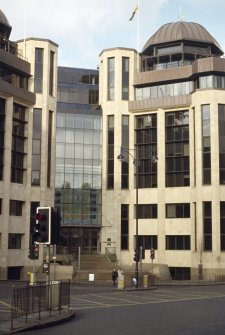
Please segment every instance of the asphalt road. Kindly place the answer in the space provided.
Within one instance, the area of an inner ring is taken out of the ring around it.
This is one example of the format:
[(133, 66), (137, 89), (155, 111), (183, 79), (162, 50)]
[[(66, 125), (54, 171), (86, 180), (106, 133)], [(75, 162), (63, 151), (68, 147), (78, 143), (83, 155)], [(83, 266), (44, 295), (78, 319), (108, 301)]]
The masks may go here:
[[(49, 334), (60, 335), (64, 334), (89, 335), (180, 335), (225, 335), (225, 286), (183, 287), (158, 287), (157, 290), (141, 291), (121, 291), (110, 286), (106, 287), (96, 286), (78, 286), (72, 285), (71, 290), (71, 306), (76, 312), (76, 317), (69, 322), (49, 328), (21, 333), (19, 334), (38, 335)], [(6, 311), (7, 297), (6, 290), (4, 291), (5, 299), (1, 298), (3, 293), (0, 285), (0, 309), (2, 308)]]

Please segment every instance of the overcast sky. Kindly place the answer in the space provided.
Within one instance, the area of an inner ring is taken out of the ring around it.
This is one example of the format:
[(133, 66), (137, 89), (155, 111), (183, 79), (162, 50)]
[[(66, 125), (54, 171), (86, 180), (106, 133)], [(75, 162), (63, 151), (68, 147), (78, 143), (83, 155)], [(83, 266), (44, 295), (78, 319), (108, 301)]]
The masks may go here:
[[(115, 47), (120, 47), (137, 48), (137, 15), (131, 22), (129, 19), (137, 3), (137, 0), (0, 0), (0, 9), (3, 11), (12, 27), (11, 40), (23, 39), (24, 36), (50, 39), (59, 45), (59, 65), (64, 66), (97, 69), (99, 53), (104, 49)], [(182, 3), (182, 10), (185, 21), (201, 23), (216, 39), (225, 52), (225, 0), (140, 0), (140, 14), (139, 45), (141, 50), (150, 36), (162, 25), (169, 22), (174, 22), (179, 20), (179, 4)]]

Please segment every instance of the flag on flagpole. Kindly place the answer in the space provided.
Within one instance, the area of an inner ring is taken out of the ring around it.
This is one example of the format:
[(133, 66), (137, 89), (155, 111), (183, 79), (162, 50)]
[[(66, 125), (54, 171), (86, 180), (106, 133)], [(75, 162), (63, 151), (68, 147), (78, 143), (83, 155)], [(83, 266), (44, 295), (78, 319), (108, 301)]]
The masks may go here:
[(138, 10), (138, 4), (137, 4), (132, 13), (131, 17), (130, 17), (129, 21), (132, 21), (135, 15)]

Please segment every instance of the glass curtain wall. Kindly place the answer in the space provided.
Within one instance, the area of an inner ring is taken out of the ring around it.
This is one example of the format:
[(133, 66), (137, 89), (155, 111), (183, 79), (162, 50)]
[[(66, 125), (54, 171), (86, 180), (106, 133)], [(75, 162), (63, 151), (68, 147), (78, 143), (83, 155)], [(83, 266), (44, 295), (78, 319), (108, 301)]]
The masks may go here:
[[(101, 224), (101, 159), (102, 137), (102, 122), (101, 111), (95, 100), (93, 105), (93, 96), (98, 96), (98, 71), (92, 70), (65, 68), (61, 66), (58, 71), (58, 94), (57, 117), (56, 146), (56, 194), (55, 198), (56, 206), (60, 208), (62, 220), (61, 227), (99, 227)], [(96, 238), (91, 234), (93, 242)], [(67, 232), (68, 241), (70, 241), (69, 237), (69, 233)], [(85, 244), (86, 236), (83, 242)]]

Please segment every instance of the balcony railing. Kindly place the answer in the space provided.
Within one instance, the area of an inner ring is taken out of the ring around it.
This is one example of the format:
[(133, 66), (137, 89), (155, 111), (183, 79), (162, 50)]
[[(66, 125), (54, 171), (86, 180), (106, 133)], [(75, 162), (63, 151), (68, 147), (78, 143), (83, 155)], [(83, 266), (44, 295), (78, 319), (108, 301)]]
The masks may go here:
[(183, 66), (191, 65), (194, 62), (190, 60), (184, 60), (186, 61), (181, 60), (183, 61), (177, 61), (169, 62), (165, 63), (153, 64), (149, 66), (147, 65), (142, 67), (142, 72), (153, 71), (158, 70), (162, 70), (166, 69), (175, 68)]

